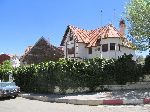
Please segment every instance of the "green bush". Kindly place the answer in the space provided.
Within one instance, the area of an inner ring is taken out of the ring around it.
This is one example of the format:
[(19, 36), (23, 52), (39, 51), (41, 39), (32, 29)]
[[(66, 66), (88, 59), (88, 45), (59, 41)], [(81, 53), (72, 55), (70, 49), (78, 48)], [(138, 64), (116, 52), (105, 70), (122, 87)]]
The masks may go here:
[(146, 56), (145, 60), (144, 69), (145, 70), (143, 70), (146, 75), (148, 75), (149, 74), (150, 76), (150, 56), (148, 56), (150, 55)]
[(139, 64), (138, 66), (134, 60), (132, 60), (132, 57), (134, 56), (130, 55), (125, 55), (127, 54), (124, 55), (116, 60), (115, 65), (115, 75), (114, 73), (115, 80), (117, 83), (118, 84), (124, 85), (125, 84), (128, 82), (135, 82), (139, 81), (139, 77), (142, 76), (141, 67)]
[[(26, 92), (41, 93), (53, 93), (54, 87), (57, 86), (60, 88), (62, 94), (63, 93), (68, 89), (76, 89), (79, 87), (88, 87), (91, 91), (95, 91), (96, 88), (103, 85), (120, 84), (126, 84), (126, 82), (135, 82), (139, 80), (139, 77), (143, 76), (142, 75), (142, 67), (141, 65), (137, 65), (135, 61), (132, 60), (132, 56), (130, 55), (125, 55), (116, 60), (114, 59), (107, 60), (107, 59), (96, 58), (87, 60), (80, 61), (76, 60), (62, 59), (57, 62), (50, 61), (48, 62), (43, 62), (38, 64), (34, 64), (13, 69), (13, 74), (15, 81), (22, 91)], [(0, 69), (0, 74), (3, 74), (2, 69)]]

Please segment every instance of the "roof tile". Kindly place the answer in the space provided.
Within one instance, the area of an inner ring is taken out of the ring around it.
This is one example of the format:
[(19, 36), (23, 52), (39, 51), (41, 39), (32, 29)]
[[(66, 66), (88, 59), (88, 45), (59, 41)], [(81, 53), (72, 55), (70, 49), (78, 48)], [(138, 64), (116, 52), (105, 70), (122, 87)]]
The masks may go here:
[(78, 42), (82, 42), (87, 44), (87, 48), (88, 47), (96, 46), (96, 43), (98, 39), (103, 38), (111, 38), (109, 37), (114, 38), (112, 37), (117, 38), (115, 37), (119, 38), (123, 38), (121, 39), (127, 41), (122, 43), (124, 44), (122, 45), (126, 46), (131, 47), (131, 44), (129, 44), (130, 42), (125, 37), (121, 35), (119, 31), (111, 24), (108, 25), (100, 28), (99, 28), (92, 30), (87, 30), (83, 29), (70, 25), (68, 27), (74, 36), (77, 38)]

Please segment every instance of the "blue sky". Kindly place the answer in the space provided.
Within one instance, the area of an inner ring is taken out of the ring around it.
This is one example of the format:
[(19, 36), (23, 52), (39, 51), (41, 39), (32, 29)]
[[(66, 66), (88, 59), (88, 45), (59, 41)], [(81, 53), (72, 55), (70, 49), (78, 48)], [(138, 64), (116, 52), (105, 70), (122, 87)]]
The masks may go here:
[[(117, 28), (119, 27), (119, 21), (122, 16), (124, 11), (124, 7), (127, 0), (71, 0), (17, 0), (0, 0), (0, 52), (3, 52), (9, 54), (14, 54), (21, 55), (23, 54), (25, 49), (30, 45), (34, 45), (38, 39), (42, 36), (43, 36), (47, 39), (49, 39), (50, 43), (56, 46), (59, 46), (62, 38), (65, 32), (67, 25), (71, 24), (85, 29), (94, 29), (108, 24), (111, 23)], [(103, 11), (101, 17), (101, 10)]]

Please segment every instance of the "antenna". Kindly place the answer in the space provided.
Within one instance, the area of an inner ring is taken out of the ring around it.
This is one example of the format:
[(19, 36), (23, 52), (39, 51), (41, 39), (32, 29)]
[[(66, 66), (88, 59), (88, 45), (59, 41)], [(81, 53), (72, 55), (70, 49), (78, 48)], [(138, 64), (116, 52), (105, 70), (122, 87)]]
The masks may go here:
[(103, 14), (102, 16), (103, 11), (101, 9), (101, 19), (100, 17), (101, 21), (100, 20), (101, 23), (101, 27), (102, 25), (102, 18)]
[(50, 38), (48, 37), (47, 39), (50, 44)]
[(115, 24), (116, 14), (116, 9), (114, 9), (114, 13), (113, 17), (114, 15), (113, 20), (114, 25)]

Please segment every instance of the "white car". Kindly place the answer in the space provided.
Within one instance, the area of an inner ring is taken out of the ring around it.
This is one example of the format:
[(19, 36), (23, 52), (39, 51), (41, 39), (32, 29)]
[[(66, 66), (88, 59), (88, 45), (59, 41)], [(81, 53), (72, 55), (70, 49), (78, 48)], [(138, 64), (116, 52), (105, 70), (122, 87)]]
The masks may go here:
[(15, 98), (16, 98), (20, 92), (20, 87), (16, 86), (15, 82), (0, 82), (0, 98), (3, 97), (10, 97), (8, 96)]

